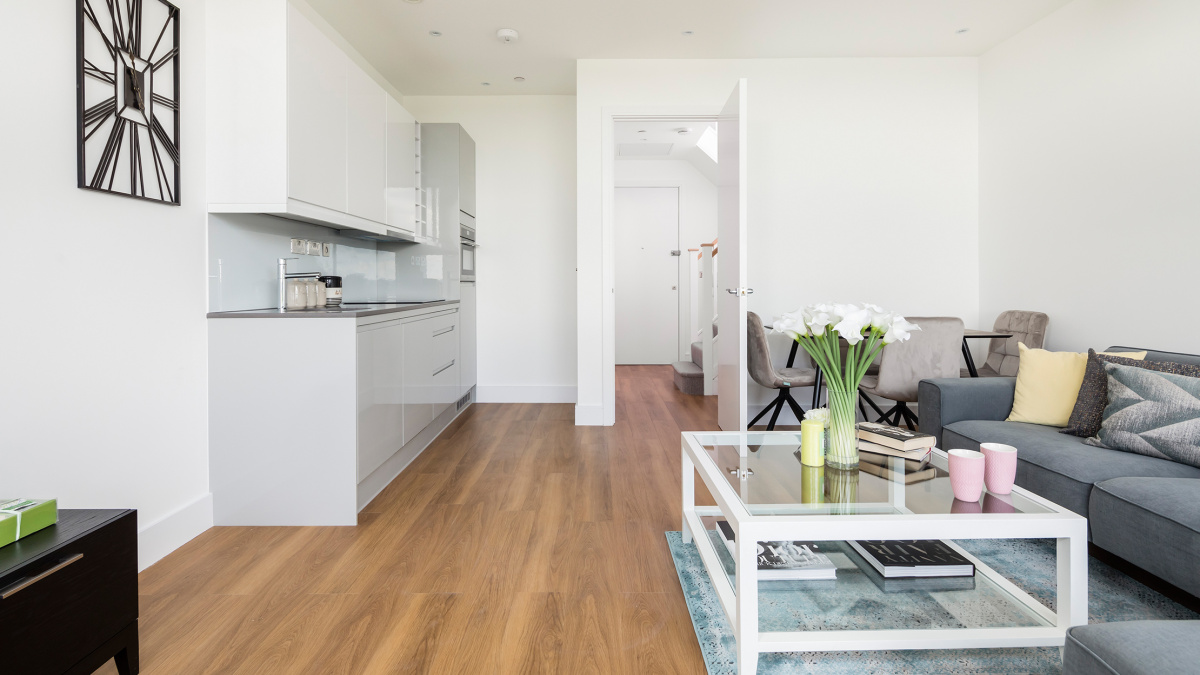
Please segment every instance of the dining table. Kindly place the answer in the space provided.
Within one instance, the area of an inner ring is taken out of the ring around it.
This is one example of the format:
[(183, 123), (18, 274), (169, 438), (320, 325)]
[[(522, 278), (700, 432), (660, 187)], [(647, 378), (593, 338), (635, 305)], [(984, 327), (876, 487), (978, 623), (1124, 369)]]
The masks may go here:
[(967, 339), (986, 339), (999, 338), (1006, 339), (1012, 337), (1011, 333), (1000, 332), (993, 330), (965, 329), (962, 344), (962, 352), (970, 377), (975, 378), (979, 377), (977, 369), (972, 357)]

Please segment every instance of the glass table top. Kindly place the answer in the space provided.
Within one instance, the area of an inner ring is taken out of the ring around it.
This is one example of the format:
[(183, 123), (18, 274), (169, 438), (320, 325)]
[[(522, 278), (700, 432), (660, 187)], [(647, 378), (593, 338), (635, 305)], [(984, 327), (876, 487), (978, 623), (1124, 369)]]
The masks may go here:
[(895, 457), (889, 461), (890, 477), (881, 477), (864, 470), (840, 470), (829, 466), (809, 467), (800, 463), (800, 434), (788, 432), (748, 433), (711, 432), (691, 434), (752, 515), (920, 514), (1040, 514), (1054, 511), (1016, 491), (1008, 495), (985, 494), (979, 502), (964, 502), (955, 500), (943, 458), (935, 451), (933, 476), (910, 484), (904, 482), (903, 460)]

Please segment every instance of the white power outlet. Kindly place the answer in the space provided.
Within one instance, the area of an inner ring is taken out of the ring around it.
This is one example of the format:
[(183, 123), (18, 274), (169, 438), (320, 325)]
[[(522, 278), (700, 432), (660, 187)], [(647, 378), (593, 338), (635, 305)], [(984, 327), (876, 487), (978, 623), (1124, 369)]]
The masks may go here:
[(307, 249), (307, 241), (302, 239), (292, 238), (290, 241), (290, 252), (293, 254), (305, 254)]
[(327, 242), (322, 244), (322, 255), (325, 257), (330, 257), (332, 250), (332, 244)]
[(321, 255), (321, 242), (313, 241), (307, 241), (307, 255), (314, 255), (318, 256)]

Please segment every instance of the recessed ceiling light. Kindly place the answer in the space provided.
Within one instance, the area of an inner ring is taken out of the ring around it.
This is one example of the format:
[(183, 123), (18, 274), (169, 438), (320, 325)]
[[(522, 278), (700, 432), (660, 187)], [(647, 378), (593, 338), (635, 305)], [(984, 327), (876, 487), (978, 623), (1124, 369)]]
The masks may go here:
[(481, 85), (484, 86), (489, 86), (492, 84), (489, 82), (481, 82)]
[(413, 4), (417, 4), (423, 1), (421, 0), (404, 0), (408, 3)]
[(961, 28), (956, 31), (957, 34), (961, 34), (965, 33), (969, 31), (969, 28)]
[(676, 133), (680, 135), (684, 135), (689, 134), (692, 130), (691, 128), (683, 127), (684, 128), (680, 128), (676, 129)]
[[(682, 35), (685, 36), (692, 36), (695, 34), (694, 31), (690, 30), (684, 30), (686, 31), (682, 31)], [(419, 1), (421, 0), (416, 0)]]
[(434, 30), (430, 31), (429, 30), (429, 35), (433, 37), (438, 37), (442, 36), (442, 32)]
[(647, 130), (640, 130), (636, 133), (643, 134), (647, 133)]
[(523, 82), (527, 79), (526, 78), (522, 76), (517, 76), (512, 79), (517, 82)]

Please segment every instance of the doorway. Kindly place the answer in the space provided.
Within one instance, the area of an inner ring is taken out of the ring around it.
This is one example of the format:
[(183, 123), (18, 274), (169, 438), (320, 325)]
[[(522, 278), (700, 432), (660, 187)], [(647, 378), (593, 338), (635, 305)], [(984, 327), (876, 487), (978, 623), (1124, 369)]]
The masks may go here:
[(615, 221), (616, 307), (616, 365), (663, 365), (675, 362), (680, 354), (680, 253), (679, 245), (680, 189), (676, 187), (617, 187), (615, 201)]

